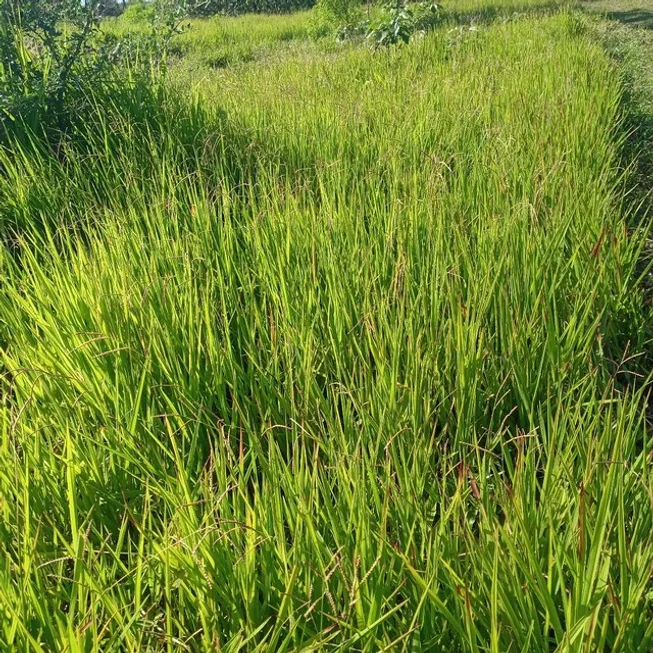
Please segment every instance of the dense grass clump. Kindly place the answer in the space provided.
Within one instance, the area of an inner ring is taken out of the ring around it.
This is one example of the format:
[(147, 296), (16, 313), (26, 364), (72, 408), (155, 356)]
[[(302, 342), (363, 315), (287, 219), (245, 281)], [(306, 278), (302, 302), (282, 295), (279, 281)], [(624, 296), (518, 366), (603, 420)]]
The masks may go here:
[(646, 429), (648, 314), (637, 285), (645, 229), (629, 229), (624, 211), (617, 125), (621, 90), (613, 67), (574, 14), (466, 30), (439, 30), (405, 48), (376, 53), (350, 45), (332, 53), (312, 46), (212, 76), (174, 77), (174, 85), (195, 85), (196, 99), (182, 99), (178, 87), (97, 97), (98, 111), (55, 149), (37, 141), (9, 143), (0, 153), (1, 276), (0, 495), (0, 648), (9, 650), (130, 651), (319, 651), (646, 651), (653, 645), (651, 448)]

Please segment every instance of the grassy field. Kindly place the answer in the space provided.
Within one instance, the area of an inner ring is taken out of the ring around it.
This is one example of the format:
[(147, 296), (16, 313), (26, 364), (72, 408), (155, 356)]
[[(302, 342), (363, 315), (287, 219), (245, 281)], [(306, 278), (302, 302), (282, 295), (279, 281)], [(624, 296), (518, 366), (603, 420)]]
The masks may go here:
[[(173, 39), (171, 50), (173, 56), (184, 59), (185, 65), (204, 66), (210, 68), (220, 68), (236, 63), (253, 61), (264, 57), (276, 49), (303, 42), (308, 39), (310, 12), (298, 12), (291, 14), (263, 16), (257, 15), (247, 15), (236, 17), (222, 17), (188, 20), (183, 23), (184, 32)], [(127, 17), (106, 20), (105, 31), (120, 37), (136, 34), (146, 35), (151, 29), (149, 21), (145, 19), (138, 21), (131, 20)]]
[(623, 152), (623, 80), (586, 17), (542, 3), (493, 5), (464, 0), (439, 29), (403, 48), (376, 52), (363, 45), (336, 45), (306, 40), (308, 15), (211, 20), (178, 39), (177, 62), (164, 89), (132, 84), (97, 97), (97, 107), (56, 151), (37, 140), (9, 143), (0, 150), (0, 515), (0, 651), (407, 651), (534, 652), (645, 651), (653, 649), (653, 486), (649, 424), (651, 310), (641, 290), (647, 223), (633, 219), (629, 192), (634, 181)]

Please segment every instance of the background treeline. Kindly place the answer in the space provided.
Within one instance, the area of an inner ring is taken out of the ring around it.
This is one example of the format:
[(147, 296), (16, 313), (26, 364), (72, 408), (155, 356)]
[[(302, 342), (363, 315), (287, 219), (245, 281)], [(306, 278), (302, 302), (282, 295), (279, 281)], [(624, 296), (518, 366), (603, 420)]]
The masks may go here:
[[(316, 0), (202, 0), (190, 3), (188, 14), (196, 16), (205, 16), (225, 14), (234, 15), (248, 13), (283, 13), (312, 8), (316, 4)], [(101, 13), (105, 16), (118, 16), (131, 5), (147, 5), (147, 1), (138, 0), (134, 3), (121, 0), (102, 0), (101, 5)]]
[(309, 9), (315, 5), (315, 0), (205, 0), (191, 10), (191, 14), (198, 15), (234, 14), (253, 13), (285, 13), (305, 9)]

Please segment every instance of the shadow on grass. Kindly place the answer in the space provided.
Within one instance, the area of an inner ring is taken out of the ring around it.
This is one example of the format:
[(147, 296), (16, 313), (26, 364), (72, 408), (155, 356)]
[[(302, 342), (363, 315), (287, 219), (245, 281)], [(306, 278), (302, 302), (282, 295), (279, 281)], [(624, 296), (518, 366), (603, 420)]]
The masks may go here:
[(634, 9), (630, 10), (606, 12), (605, 17), (608, 19), (618, 21), (628, 26), (633, 27), (649, 29), (653, 29), (653, 11), (645, 9)]
[(531, 5), (508, 4), (504, 6), (498, 5), (483, 7), (473, 11), (444, 11), (444, 23), (449, 23), (454, 25), (489, 24), (496, 22), (506, 22), (511, 20), (522, 19), (526, 17), (541, 16), (551, 15), (559, 12), (565, 7), (562, 3), (554, 1), (535, 6)]
[(624, 128), (628, 131), (624, 149), (626, 160), (634, 161), (633, 181), (635, 185), (633, 201), (638, 205), (636, 215), (641, 221), (652, 214), (651, 202), (653, 198), (653, 114), (641, 109), (630, 92), (626, 91), (624, 98)]
[[(629, 182), (632, 188), (627, 206), (631, 213), (633, 226), (650, 225), (653, 218), (653, 114), (642, 107), (636, 94), (626, 87), (623, 102), (624, 123), (622, 128), (627, 131), (623, 149), (624, 160), (631, 163), (633, 167)], [(653, 233), (649, 231), (648, 242), (638, 264), (638, 271), (642, 278), (643, 299), (647, 308), (649, 330), (653, 316)], [(647, 355), (649, 369), (653, 371), (653, 351)], [(653, 398), (651, 398), (649, 411), (653, 420)]]
[[(650, 49), (640, 37), (636, 36), (642, 26), (642, 16), (646, 16), (646, 29), (653, 29), (653, 13), (642, 10), (606, 13), (606, 19), (621, 21), (625, 27), (615, 41), (606, 41), (607, 50), (616, 61), (623, 72), (623, 92), (620, 111), (622, 118), (620, 129), (623, 136), (622, 159), (625, 165), (630, 166), (630, 173), (627, 178), (628, 194), (625, 207), (630, 217), (629, 222), (634, 227), (651, 226), (653, 218), (653, 117), (646, 78), (650, 73), (646, 67), (633, 66), (620, 50), (619, 44), (630, 38), (639, 43), (640, 58), (647, 58)], [(641, 279), (642, 299), (646, 308), (645, 323), (639, 327), (646, 332), (643, 338), (653, 338), (653, 272), (650, 268), (653, 264), (653, 233), (649, 233), (647, 245), (641, 255), (637, 268)], [(641, 363), (644, 369), (653, 370), (653, 350), (649, 348)], [(653, 420), (653, 396), (649, 401), (649, 413)], [(624, 333), (628, 333), (628, 327), (624, 324)]]

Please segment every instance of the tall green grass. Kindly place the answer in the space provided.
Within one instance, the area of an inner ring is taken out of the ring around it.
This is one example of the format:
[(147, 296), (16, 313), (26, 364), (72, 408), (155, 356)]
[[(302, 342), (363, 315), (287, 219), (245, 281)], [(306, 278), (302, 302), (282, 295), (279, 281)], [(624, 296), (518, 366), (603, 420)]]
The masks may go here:
[[(311, 24), (314, 17), (312, 11), (299, 11), (294, 13), (264, 16), (253, 14), (188, 19), (181, 24), (181, 32), (172, 37), (169, 48), (171, 57), (182, 65), (185, 72), (196, 73), (206, 69), (210, 72), (230, 66), (255, 62), (298, 52), (303, 55), (307, 50), (320, 52), (344, 49), (346, 44), (336, 44), (335, 35), (328, 30), (325, 38), (317, 39), (317, 44), (310, 42), (309, 35), (314, 34)], [(442, 21), (449, 29), (461, 25), (477, 25), (497, 21), (517, 20), (532, 15), (558, 12), (565, 4), (564, 0), (456, 0), (439, 8)], [(105, 19), (102, 24), (103, 31), (120, 39), (131, 37), (142, 38), (152, 34), (152, 26), (147, 12), (127, 12), (121, 17)], [(360, 3), (359, 11), (360, 19), (379, 18), (381, 9), (378, 3)]]
[(613, 67), (573, 14), (511, 23), (471, 32), (436, 32), (406, 48), (378, 53), (350, 46), (335, 54), (310, 50), (194, 81), (197, 96), (192, 102), (136, 90), (100, 103), (95, 116), (55, 152), (37, 142), (6, 147), (0, 156), (0, 213), (5, 241), (0, 260), (2, 366), (0, 445), (0, 648), (38, 651), (646, 651), (653, 646), (651, 575), (653, 559), (647, 363), (648, 313), (637, 286), (644, 230), (628, 230), (618, 136), (620, 85)]
[[(171, 55), (176, 58), (183, 58), (187, 66), (204, 66), (215, 69), (238, 63), (249, 62), (262, 58), (267, 54), (307, 40), (310, 12), (304, 11), (283, 15), (263, 16), (252, 14), (235, 17), (224, 16), (201, 19), (191, 19), (182, 24), (183, 32), (173, 37), (170, 49)], [(130, 36), (142, 37), (151, 33), (152, 27), (148, 20), (134, 20), (128, 15), (103, 21), (102, 30), (120, 39)]]

